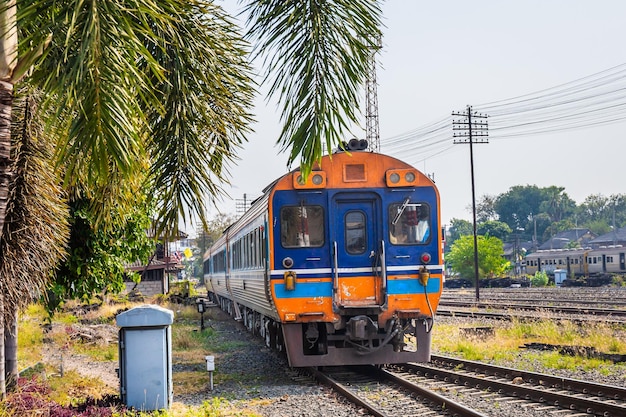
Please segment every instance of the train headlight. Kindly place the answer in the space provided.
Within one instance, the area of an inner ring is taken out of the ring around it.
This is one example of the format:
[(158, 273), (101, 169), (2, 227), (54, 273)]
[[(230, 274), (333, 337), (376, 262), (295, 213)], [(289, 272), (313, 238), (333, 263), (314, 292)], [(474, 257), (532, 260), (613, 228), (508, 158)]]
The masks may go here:
[(389, 179), (392, 184), (397, 184), (400, 180), (400, 176), (399, 174), (394, 172), (390, 174)]
[(293, 267), (294, 263), (293, 259), (289, 257), (287, 257), (282, 260), (282, 264), (285, 269), (289, 269)]
[(322, 171), (314, 171), (306, 178), (300, 174), (302, 173), (297, 172), (293, 174), (293, 187), (296, 189), (318, 189), (326, 187), (327, 179), (326, 172)]
[(415, 181), (416, 177), (414, 172), (407, 172), (405, 175), (405, 179), (408, 183), (412, 183)]
[(318, 186), (322, 184), (323, 182), (323, 177), (319, 174), (314, 174), (311, 180), (311, 181), (313, 184)]

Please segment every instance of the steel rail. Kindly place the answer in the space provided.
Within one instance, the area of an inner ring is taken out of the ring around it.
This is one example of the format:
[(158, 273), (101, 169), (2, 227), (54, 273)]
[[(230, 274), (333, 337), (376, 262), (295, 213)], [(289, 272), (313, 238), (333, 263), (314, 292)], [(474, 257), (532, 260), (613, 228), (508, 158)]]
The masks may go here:
[[(413, 393), (437, 406), (453, 415), (460, 417), (487, 417), (487, 416), (425, 388), (417, 385), (382, 369), (372, 366), (360, 368), (369, 375), (377, 379), (384, 379), (403, 387)], [(368, 410), (369, 413), (377, 417), (389, 417), (387, 414), (381, 411), (365, 400), (352, 393), (347, 387), (328, 375), (314, 368), (309, 368), (310, 372), (320, 381), (330, 386), (353, 403)]]
[(501, 307), (505, 309), (530, 310), (543, 310), (557, 313), (580, 314), (586, 314), (610, 316), (614, 316), (621, 317), (626, 316), (626, 310), (612, 309), (608, 309), (589, 307), (563, 306), (551, 306), (536, 304), (514, 304), (503, 302), (487, 302), (483, 301), (479, 303), (470, 301), (450, 300), (440, 300), (439, 306), (462, 307), (487, 308), (497, 308)]
[[(491, 318), (499, 320), (510, 320), (514, 317), (521, 320), (526, 320), (547, 319), (545, 317), (534, 315), (523, 314), (520, 312), (508, 312), (504, 313), (479, 311), (473, 311), (450, 309), (440, 305), (437, 310), (437, 315), (444, 316), (487, 318)], [(622, 319), (612, 319), (604, 317), (552, 317), (553, 320), (565, 320), (580, 323), (601, 323), (622, 325), (626, 324), (626, 320)]]
[(526, 383), (537, 384), (540, 380), (542, 385), (567, 390), (573, 391), (584, 394), (590, 394), (609, 399), (626, 401), (626, 388), (611, 385), (607, 385), (551, 375), (523, 370), (508, 368), (490, 364), (438, 355), (431, 355), (431, 362), (437, 364), (448, 364), (452, 367), (456, 367), (461, 366), (467, 370), (479, 372), (494, 376), (515, 377), (521, 377)]
[(443, 409), (452, 411), (452, 413), (461, 417), (485, 417), (487, 416), (474, 410), (425, 388), (405, 379), (393, 374), (393, 373), (383, 369), (378, 369), (377, 372), (384, 378), (408, 389), (420, 396), (429, 400)]
[(342, 395), (354, 404), (364, 408), (371, 414), (376, 417), (390, 417), (366, 401), (354, 394), (344, 385), (322, 372), (314, 368), (308, 368), (309, 372), (311, 372), (317, 380), (331, 387)]
[(626, 415), (626, 406), (619, 405), (591, 399), (587, 399), (571, 395), (558, 393), (515, 384), (487, 379), (448, 370), (439, 369), (435, 367), (421, 364), (412, 364), (403, 365), (402, 367), (413, 372), (419, 372), (426, 376), (433, 375), (447, 381), (452, 381), (458, 385), (472, 386), (478, 389), (492, 388), (499, 393), (524, 399), (580, 411), (605, 417), (617, 417)]

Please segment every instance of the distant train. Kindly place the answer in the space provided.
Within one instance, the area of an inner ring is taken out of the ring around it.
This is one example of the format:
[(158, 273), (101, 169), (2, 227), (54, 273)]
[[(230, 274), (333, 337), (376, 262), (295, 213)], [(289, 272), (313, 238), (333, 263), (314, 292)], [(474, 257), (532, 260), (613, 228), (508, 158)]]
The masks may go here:
[(439, 193), (432, 180), (413, 167), (392, 157), (363, 150), (368, 146), (361, 141), (352, 140), (347, 151), (325, 156), (308, 177), (304, 178), (299, 170), (294, 170), (273, 182), (238, 221), (231, 225), (204, 255), (204, 278), (210, 297), (254, 332), (263, 336), (267, 345), (286, 352), (291, 367), (336, 365), (401, 363), (430, 360), (431, 329), (443, 286), (442, 237), (440, 223)]
[(551, 273), (558, 269), (567, 271), (567, 277), (581, 275), (587, 276), (596, 274), (613, 273), (626, 273), (626, 249), (620, 245), (604, 246), (595, 249), (587, 248), (564, 249), (552, 250), (542, 250), (526, 255), (525, 259), (526, 265), (526, 273), (533, 274), (537, 271), (544, 271)]

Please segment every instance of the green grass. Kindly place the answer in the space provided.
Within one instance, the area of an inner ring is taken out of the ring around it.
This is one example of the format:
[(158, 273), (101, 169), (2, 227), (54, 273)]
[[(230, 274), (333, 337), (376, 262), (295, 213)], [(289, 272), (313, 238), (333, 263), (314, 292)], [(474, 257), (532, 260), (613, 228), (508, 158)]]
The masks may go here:
[[(515, 321), (494, 323), (495, 335), (490, 337), (469, 337), (461, 331), (455, 323), (434, 325), (433, 334), (433, 348), (447, 354), (458, 355), (469, 360), (487, 360), (505, 364), (510, 362), (518, 356), (522, 346), (529, 343), (542, 343), (556, 345), (581, 346), (592, 347), (602, 353), (626, 353), (626, 326), (609, 325), (600, 323), (582, 326), (566, 321), (555, 322), (550, 320), (522, 321)], [(603, 360), (563, 355), (552, 351), (528, 352), (529, 357), (550, 369), (589, 370), (597, 370), (606, 373), (604, 366), (611, 363)], [(463, 327), (473, 327), (470, 323)], [(475, 327), (485, 326), (477, 323)]]

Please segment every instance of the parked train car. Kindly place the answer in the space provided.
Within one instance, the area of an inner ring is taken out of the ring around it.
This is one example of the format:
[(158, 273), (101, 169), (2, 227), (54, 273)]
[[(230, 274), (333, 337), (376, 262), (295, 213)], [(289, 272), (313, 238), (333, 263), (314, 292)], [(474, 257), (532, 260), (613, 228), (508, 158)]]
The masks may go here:
[(433, 322), (443, 285), (443, 263), (438, 190), (430, 179), (413, 167), (391, 156), (354, 150), (326, 155), (306, 180), (295, 170), (276, 180), (240, 219), (226, 230), (204, 256), (204, 278), (210, 296), (225, 309), (244, 322), (247, 327), (263, 336), (267, 345), (286, 351), (290, 367), (335, 365), (400, 363), (429, 360)]
[(533, 274), (537, 271), (545, 271), (553, 274), (555, 269), (567, 270), (567, 277), (574, 275), (583, 275), (587, 276), (595, 274), (612, 273), (626, 273), (626, 249), (620, 245), (614, 246), (605, 246), (594, 249), (588, 248), (565, 249), (551, 250), (542, 250), (529, 254), (525, 257), (527, 273)]

